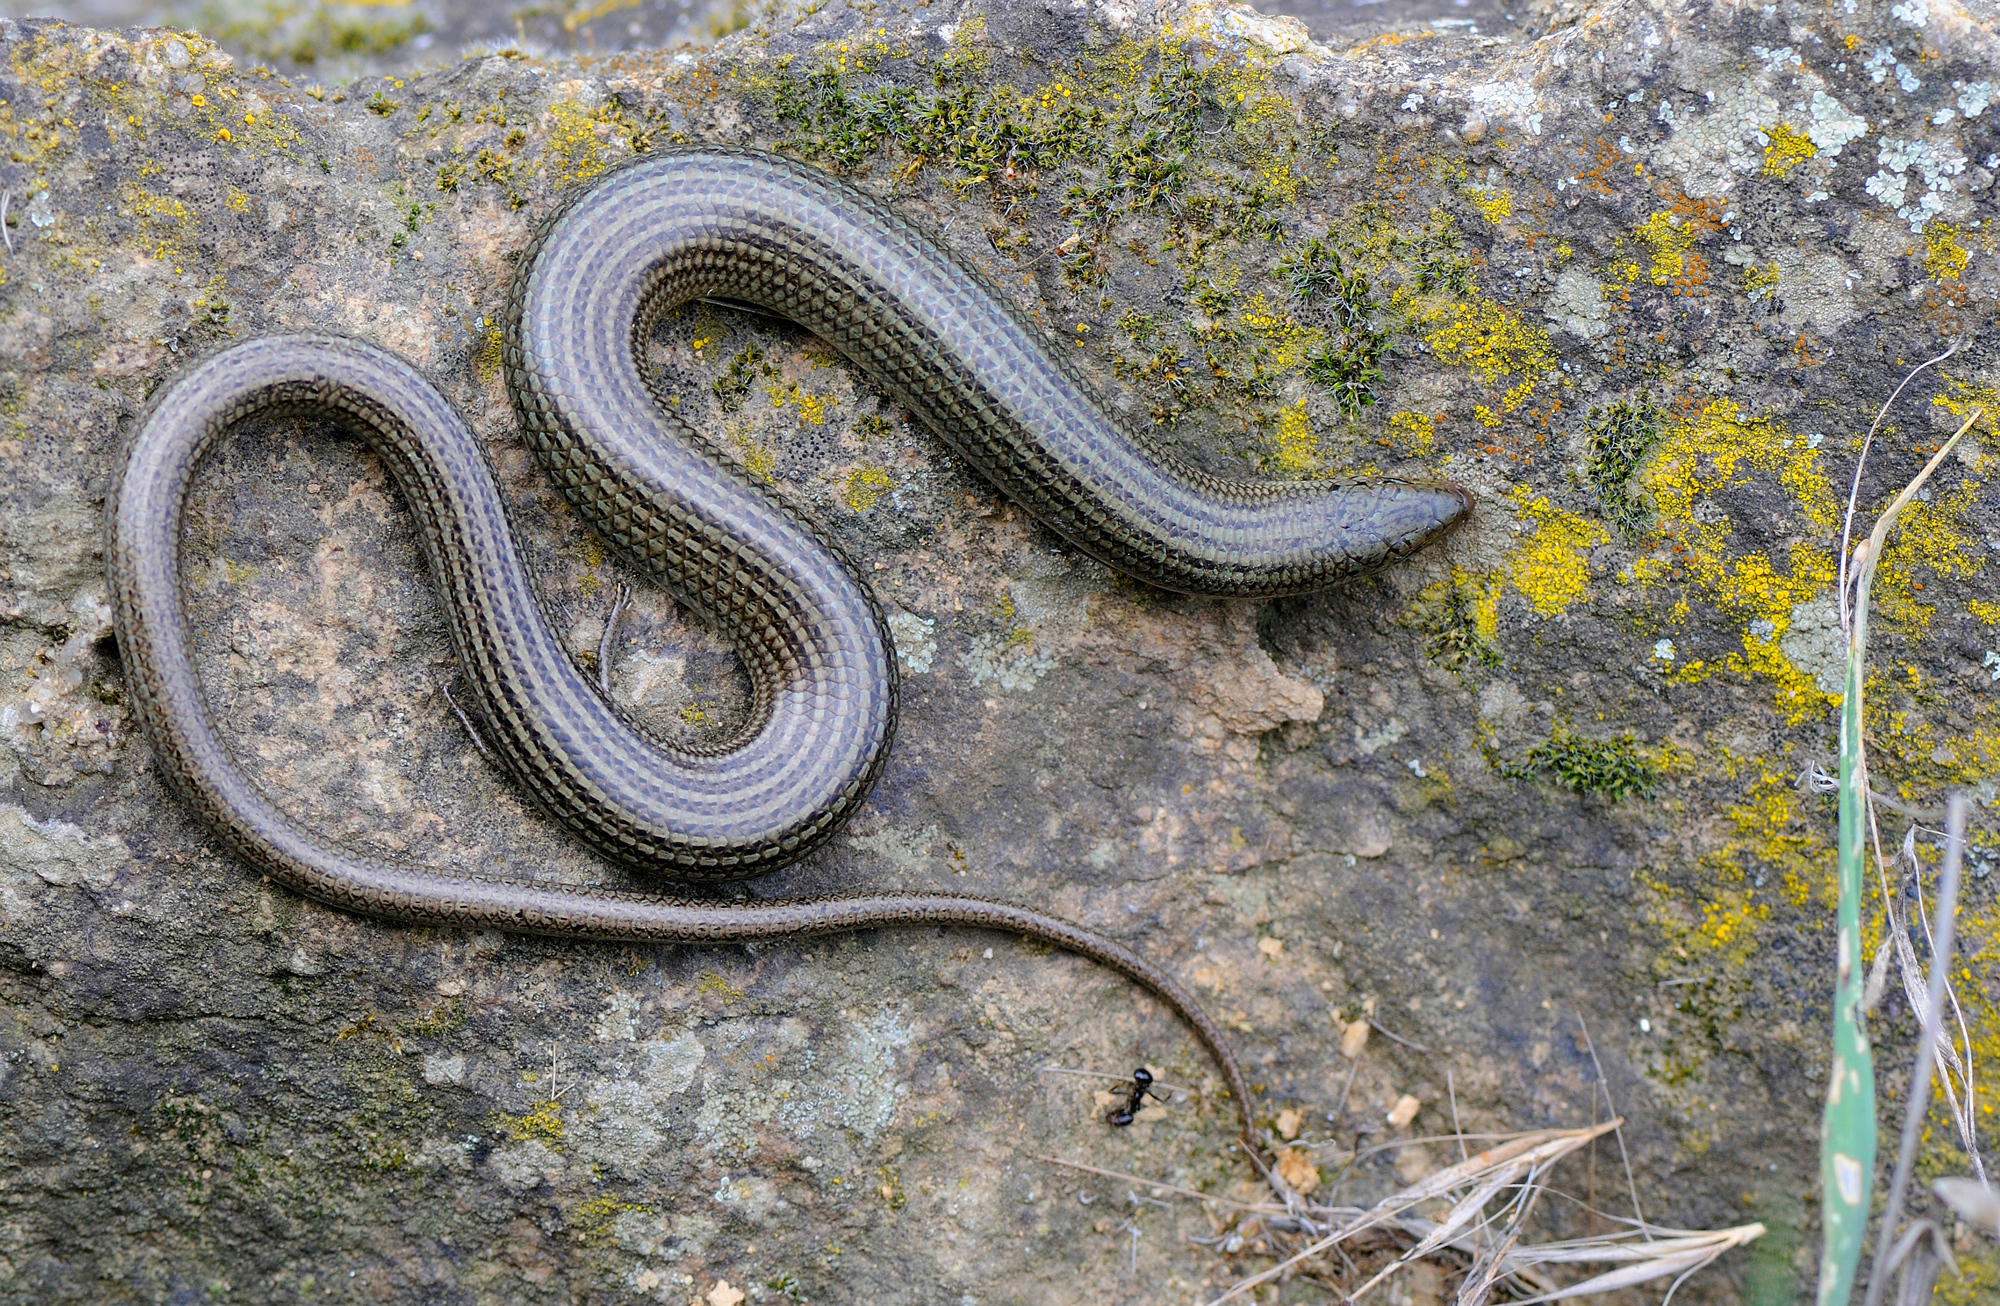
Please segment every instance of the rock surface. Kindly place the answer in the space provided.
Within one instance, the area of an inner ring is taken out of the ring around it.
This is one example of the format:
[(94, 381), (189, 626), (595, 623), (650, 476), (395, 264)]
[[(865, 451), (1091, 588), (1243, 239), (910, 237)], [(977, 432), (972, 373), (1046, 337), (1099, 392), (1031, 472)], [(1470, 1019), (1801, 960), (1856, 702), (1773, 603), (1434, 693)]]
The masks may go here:
[[(219, 341), (280, 330), (340, 330), (383, 343), (428, 371), (488, 440), (546, 593), (588, 665), (621, 567), (562, 507), (519, 444), (498, 372), (496, 318), (530, 228), (563, 191), (634, 151), (681, 140), (771, 145), (855, 177), (994, 272), (1152, 436), (1228, 474), (1445, 473), (1481, 496), (1471, 528), (1389, 575), (1320, 596), (1256, 605), (1153, 594), (1080, 559), (1001, 500), (817, 341), (779, 323), (700, 305), (664, 323), (649, 352), (682, 411), (840, 536), (890, 609), (907, 688), (896, 753), (867, 810), (826, 853), (748, 888), (758, 897), (890, 885), (1019, 899), (1117, 935), (1178, 970), (1231, 1029), (1271, 1119), (1288, 1110), (1325, 1170), (1410, 1095), (1409, 1136), (1588, 1123), (1616, 1104), (1647, 1216), (1686, 1228), (1763, 1219), (1768, 1237), (1684, 1287), (1683, 1300), (1790, 1302), (1808, 1280), (1832, 945), (1832, 805), (1808, 781), (1834, 761), (1832, 564), (1859, 434), (1911, 364), (1964, 342), (1904, 394), (1860, 485), (1866, 521), (1995, 384), (1995, 17), (1939, 0), (1549, 6), (1505, 39), (1432, 32), (1335, 51), (1249, 10), (1145, 2), (834, 4), (773, 8), (719, 47), (552, 64), (504, 51), (433, 74), (310, 93), (181, 34), (0, 21), (5, 249), (0, 260), (0, 1300), (123, 1301), (1185, 1301), (1268, 1261), (1187, 1241), (1213, 1232), (1200, 1208), (1048, 1157), (1224, 1193), (1249, 1179), (1208, 1066), (1159, 1007), (1107, 973), (1004, 937), (923, 930), (756, 948), (622, 948), (384, 926), (262, 884), (166, 793), (129, 713), (100, 570), (101, 499), (114, 450), (153, 389)], [(201, 473), (185, 551), (201, 674), (247, 768), (309, 827), (380, 855), (570, 881), (612, 880), (484, 763), (444, 697), (456, 670), (407, 513), (378, 463), (312, 422), (238, 429)], [(2000, 767), (2000, 617), (1988, 423), (1911, 515), (1879, 583), (1873, 728), (1877, 787), (1915, 812), (1962, 784), (1983, 801), (1966, 917), (1968, 1014), (1983, 1080), (2000, 1076), (1991, 808)], [(612, 668), (618, 698), (666, 735), (712, 739), (745, 709), (731, 654), (642, 584)], [(1113, 1132), (1094, 1094), (1141, 1062), (1181, 1089), (1160, 1118)], [(1444, 1161), (1437, 1143), (1366, 1159), (1341, 1189), (1365, 1197)], [(1947, 1300), (1974, 1301), (2000, 1280), (1993, 1255), (1966, 1241)], [(1892, 995), (1876, 1024), (1889, 1086), (1908, 1063), (1909, 1015)], [(1608, 1208), (1623, 1190), (1610, 1149), (1562, 1184)], [(1394, 1034), (1343, 1057), (1342, 1031), (1364, 1017)]]

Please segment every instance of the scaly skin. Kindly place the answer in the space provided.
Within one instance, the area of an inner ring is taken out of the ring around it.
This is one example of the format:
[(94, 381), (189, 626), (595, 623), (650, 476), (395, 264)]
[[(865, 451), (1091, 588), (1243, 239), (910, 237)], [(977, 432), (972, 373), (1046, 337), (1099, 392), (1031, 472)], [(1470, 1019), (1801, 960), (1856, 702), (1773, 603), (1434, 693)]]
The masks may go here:
[(703, 941), (766, 939), (907, 923), (958, 924), (1032, 936), (1104, 963), (1152, 990), (1187, 1022), (1223, 1071), (1252, 1140), (1250, 1095), (1218, 1029), (1172, 976), (1108, 938), (1008, 903), (916, 893), (729, 904), (513, 881), (365, 861), (316, 841), (269, 804), (217, 738), (190, 656), (177, 549), (189, 479), (210, 445), (234, 424), (260, 411), (300, 410), (337, 416), (383, 457), (417, 516), (483, 733), (514, 778), (602, 857), (685, 882), (735, 879), (790, 862), (825, 841), (866, 797), (895, 733), (897, 684), (893, 652), (874, 598), (826, 534), (735, 468), (650, 393), (640, 358), (658, 313), (700, 295), (749, 302), (819, 332), (989, 478), (1084, 552), (1156, 586), (1206, 594), (1272, 595), (1305, 591), (1388, 564), (1446, 533), (1471, 510), (1471, 497), (1456, 486), (1393, 481), (1252, 484), (1210, 478), (1145, 445), (1111, 417), (1069, 361), (988, 281), (859, 190), (768, 154), (708, 148), (645, 156), (575, 196), (536, 234), (509, 302), (506, 377), (527, 440), (578, 513), (735, 643), (755, 688), (749, 723), (734, 741), (705, 752), (669, 749), (629, 726), (565, 652), (535, 594), (480, 444), (449, 403), (413, 368), (377, 347), (326, 336), (244, 341), (203, 360), (161, 392), (124, 452), (108, 504), (107, 571), (134, 704), (167, 776), (241, 855), (281, 882), (331, 904), (391, 919), (602, 940)]

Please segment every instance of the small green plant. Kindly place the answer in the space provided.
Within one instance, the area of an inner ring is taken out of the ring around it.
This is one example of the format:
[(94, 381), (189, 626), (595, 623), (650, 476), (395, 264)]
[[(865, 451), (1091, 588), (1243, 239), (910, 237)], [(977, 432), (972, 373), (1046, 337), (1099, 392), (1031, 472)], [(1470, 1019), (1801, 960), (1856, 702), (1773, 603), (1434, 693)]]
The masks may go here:
[(1374, 384), (1383, 376), (1378, 364), (1383, 336), (1371, 331), (1348, 336), (1344, 343), (1337, 347), (1329, 343), (1308, 359), (1306, 372), (1325, 388), (1342, 411), (1351, 416), (1375, 402)]
[[(1822, 1248), (1817, 1295), (1818, 1306), (1847, 1306), (1853, 1291), (1870, 1216), (1878, 1147), (1876, 1078), (1864, 1007), (1860, 908), (1869, 845), (1875, 821), (1866, 754), (1864, 693), (1867, 682), (1867, 639), (1871, 585), (1894, 523), (1959, 442), (1986, 413), (1978, 408), (1882, 513), (1868, 537), (1848, 552), (1864, 466), (1891, 404), (1917, 374), (1957, 352), (1958, 344), (1912, 370), (1881, 408), (1862, 443), (1844, 527), (1837, 589), (1841, 629), (1846, 642), (1846, 684), (1840, 707), (1836, 932), (1837, 944), (1829, 1084), (1822, 1120), (1821, 1173)], [(1878, 1302), (1888, 1258), (1878, 1255), (1869, 1301)], [(1899, 1181), (1883, 1231), (1884, 1251), (1901, 1197)]]
[(1621, 401), (1608, 409), (1592, 408), (1587, 419), (1588, 445), (1584, 470), (1591, 489), (1595, 492), (1606, 519), (1628, 537), (1640, 534), (1651, 516), (1650, 504), (1630, 491), (1629, 482), (1664, 431), (1664, 414), (1643, 396), (1638, 405)]
[(1297, 252), (1279, 261), (1275, 270), (1302, 303), (1311, 304), (1337, 292), (1344, 271), (1337, 252), (1320, 239), (1314, 238), (1307, 241)]
[(1325, 388), (1343, 413), (1353, 416), (1376, 401), (1374, 388), (1382, 375), (1379, 365), (1389, 334), (1376, 328), (1374, 318), (1380, 307), (1373, 298), (1373, 287), (1364, 275), (1346, 270), (1336, 249), (1316, 237), (1276, 265), (1277, 273), (1302, 304), (1331, 320), (1327, 340), (1307, 360), (1306, 373)]
[(764, 359), (763, 351), (754, 345), (746, 347), (733, 358), (726, 372), (712, 382), (711, 388), (726, 412), (733, 412), (740, 408), (754, 381), (758, 366)]
[(1410, 622), (1425, 633), (1425, 654), (1434, 664), (1449, 670), (1455, 670), (1469, 663), (1496, 668), (1503, 663), (1500, 651), (1480, 633), (1476, 605), (1477, 597), (1459, 577), (1426, 586), (1410, 613)]
[(1613, 802), (1650, 797), (1658, 785), (1660, 770), (1629, 734), (1610, 740), (1592, 739), (1558, 723), (1548, 741), (1530, 750), (1523, 764), (1512, 764), (1494, 760), (1495, 769), (1509, 778), (1522, 779), (1544, 774), (1581, 795), (1596, 795)]

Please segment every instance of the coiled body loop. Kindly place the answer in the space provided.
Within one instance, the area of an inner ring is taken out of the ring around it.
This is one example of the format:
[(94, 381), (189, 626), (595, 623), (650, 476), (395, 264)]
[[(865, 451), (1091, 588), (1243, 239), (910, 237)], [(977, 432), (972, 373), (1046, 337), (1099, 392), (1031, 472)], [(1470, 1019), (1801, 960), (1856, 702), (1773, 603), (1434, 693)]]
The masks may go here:
[(765, 938), (911, 922), (957, 923), (1029, 934), (1097, 959), (1148, 986), (1187, 1020), (1226, 1072), (1249, 1133), (1248, 1095), (1216, 1027), (1169, 974), (1107, 938), (1010, 904), (915, 893), (731, 905), (463, 876), (357, 858), (300, 830), (249, 783), (221, 743), (194, 672), (180, 582), (179, 541), (190, 476), (221, 433), (260, 411), (301, 410), (337, 417), (379, 452), (413, 507), (482, 729), (512, 777), (603, 857), (683, 881), (734, 879), (790, 861), (827, 839), (867, 795), (892, 744), (897, 696), (895, 661), (878, 605), (827, 534), (738, 470), (649, 390), (642, 345), (660, 311), (702, 295), (746, 302), (796, 320), (828, 340), (1000, 487), (1085, 552), (1158, 586), (1220, 595), (1296, 593), (1387, 564), (1447, 532), (1471, 507), (1455, 486), (1390, 481), (1267, 486), (1219, 481), (1178, 464), (1124, 431), (1060, 352), (988, 281), (862, 192), (789, 161), (742, 150), (685, 150), (641, 158), (571, 199), (537, 233), (510, 297), (505, 334), (506, 378), (526, 441), (582, 517), (734, 642), (754, 685), (751, 718), (735, 740), (709, 751), (667, 748), (628, 725), (566, 653), (534, 592), (480, 443), (449, 403), (411, 366), (377, 347), (323, 335), (248, 340), (204, 359), (161, 391), (122, 454), (107, 508), (107, 572), (134, 705), (167, 776), (243, 856), (290, 886), (340, 906), (396, 919), (600, 939), (711, 940)]

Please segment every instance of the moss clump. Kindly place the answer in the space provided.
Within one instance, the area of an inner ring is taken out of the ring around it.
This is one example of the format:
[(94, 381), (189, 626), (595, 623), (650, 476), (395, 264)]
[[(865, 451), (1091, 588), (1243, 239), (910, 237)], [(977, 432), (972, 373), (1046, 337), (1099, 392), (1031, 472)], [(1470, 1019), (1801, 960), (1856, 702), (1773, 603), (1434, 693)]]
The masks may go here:
[(1627, 537), (1640, 535), (1652, 516), (1649, 501), (1631, 491), (1628, 484), (1648, 453), (1657, 445), (1664, 430), (1664, 415), (1646, 398), (1635, 404), (1622, 401), (1608, 408), (1592, 408), (1587, 421), (1588, 445), (1584, 470), (1590, 488), (1594, 491), (1606, 519)]
[(389, 52), (432, 29), (422, 12), (381, 14), (379, 2), (351, 4), (323, 3), (304, 4), (269, 2), (253, 8), (211, 3), (201, 11), (200, 26), (220, 41), (240, 46), (258, 60), (314, 64), (325, 54), (368, 56)]
[(756, 345), (746, 347), (733, 358), (727, 370), (711, 383), (711, 388), (725, 412), (733, 412), (739, 409), (753, 384), (765, 354)]
[(1497, 668), (1503, 660), (1495, 641), (1497, 634), (1497, 611), (1500, 586), (1497, 576), (1473, 574), (1455, 567), (1452, 576), (1424, 587), (1404, 621), (1425, 634), (1425, 654), (1437, 665), (1453, 671), (1469, 664)]
[(1582, 795), (1598, 795), (1612, 802), (1652, 796), (1659, 779), (1659, 768), (1644, 754), (1630, 734), (1605, 741), (1576, 734), (1567, 727), (1558, 725), (1548, 741), (1530, 750), (1523, 766), (1504, 768), (1505, 772), (1518, 779), (1534, 774), (1544, 774)]
[(1373, 286), (1364, 275), (1345, 269), (1338, 250), (1315, 237), (1277, 265), (1277, 272), (1305, 307), (1329, 318), (1329, 327), (1321, 344), (1307, 356), (1305, 372), (1325, 388), (1341, 411), (1351, 417), (1376, 401), (1375, 386), (1382, 376), (1379, 364), (1387, 345), (1389, 333), (1375, 328), (1375, 315), (1380, 307), (1373, 297)]

